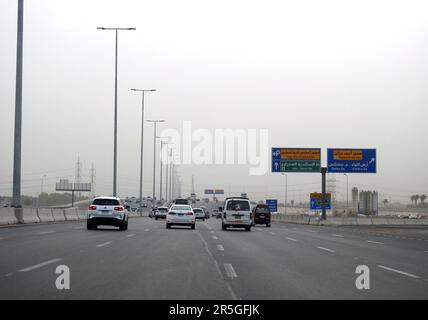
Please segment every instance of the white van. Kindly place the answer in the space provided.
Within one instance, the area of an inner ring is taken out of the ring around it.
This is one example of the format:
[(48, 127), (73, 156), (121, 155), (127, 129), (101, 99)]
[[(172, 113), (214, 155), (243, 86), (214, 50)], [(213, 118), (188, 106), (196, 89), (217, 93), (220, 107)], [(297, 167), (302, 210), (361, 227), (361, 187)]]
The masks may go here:
[(251, 208), (249, 199), (244, 197), (231, 197), (225, 199), (224, 207), (218, 207), (221, 213), (222, 223), (222, 230), (225, 230), (229, 227), (245, 228), (246, 231), (251, 231), (252, 221)]

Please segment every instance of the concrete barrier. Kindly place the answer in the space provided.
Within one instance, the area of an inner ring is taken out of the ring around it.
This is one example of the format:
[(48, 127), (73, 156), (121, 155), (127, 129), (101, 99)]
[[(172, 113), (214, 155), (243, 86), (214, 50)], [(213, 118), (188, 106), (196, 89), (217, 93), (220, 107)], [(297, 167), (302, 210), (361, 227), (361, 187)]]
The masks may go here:
[(79, 220), (86, 220), (86, 216), (87, 210), (78, 210), (77, 213)]
[(38, 215), (37, 208), (24, 208), (23, 211), (23, 219), (24, 223), (40, 223), (41, 221)]
[(55, 222), (60, 221), (66, 221), (66, 218), (64, 214), (64, 209), (52, 209), (52, 213)]
[(38, 215), (42, 223), (43, 222), (53, 222), (54, 220), (54, 218), (52, 214), (52, 209), (43, 208), (39, 208), (38, 211)]
[(357, 219), (356, 217), (357, 224), (360, 225), (366, 226), (367, 225), (371, 225), (373, 224), (372, 219), (373, 218), (367, 217), (368, 218), (359, 217)]
[(6, 225), (7, 224), (14, 224), (18, 223), (18, 220), (15, 215), (15, 208), (0, 208), (0, 224)]
[(79, 220), (78, 211), (76, 208), (69, 208), (71, 209), (66, 209), (64, 210), (67, 221), (75, 221)]

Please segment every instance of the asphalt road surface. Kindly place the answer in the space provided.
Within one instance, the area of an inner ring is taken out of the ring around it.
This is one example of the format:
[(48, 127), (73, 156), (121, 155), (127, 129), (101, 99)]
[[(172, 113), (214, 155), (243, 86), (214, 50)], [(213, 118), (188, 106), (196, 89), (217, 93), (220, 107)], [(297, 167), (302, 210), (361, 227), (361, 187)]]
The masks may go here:
[[(273, 223), (271, 228), (256, 226), (250, 233), (242, 230), (221, 231), (221, 219), (212, 218), (197, 222), (196, 231), (185, 228), (165, 229), (165, 220), (157, 220), (145, 217), (130, 219), (129, 230), (121, 232), (109, 227), (87, 232), (85, 222), (21, 226), (0, 228), (0, 299), (228, 299), (428, 299), (428, 229), (420, 228), (412, 229), (388, 228), (384, 229), (325, 227)], [(355, 285), (357, 265), (367, 265), (370, 271), (370, 290), (358, 290)], [(59, 275), (54, 272), (58, 265), (66, 265), (70, 271), (70, 290), (58, 290), (54, 284)]]

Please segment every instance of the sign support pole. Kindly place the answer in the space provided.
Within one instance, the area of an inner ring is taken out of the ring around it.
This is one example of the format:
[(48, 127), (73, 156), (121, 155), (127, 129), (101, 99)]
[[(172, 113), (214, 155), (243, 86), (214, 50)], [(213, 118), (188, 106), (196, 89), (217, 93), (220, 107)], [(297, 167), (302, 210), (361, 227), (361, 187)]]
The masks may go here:
[(321, 218), (322, 220), (326, 220), (326, 177), (327, 167), (321, 167), (322, 183), (322, 214)]

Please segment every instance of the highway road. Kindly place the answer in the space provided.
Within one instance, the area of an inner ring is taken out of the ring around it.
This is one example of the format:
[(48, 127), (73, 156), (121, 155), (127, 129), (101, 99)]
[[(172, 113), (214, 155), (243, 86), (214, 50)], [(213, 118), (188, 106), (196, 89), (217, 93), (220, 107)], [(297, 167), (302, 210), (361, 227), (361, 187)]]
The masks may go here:
[[(428, 229), (374, 229), (334, 227), (322, 227), (276, 223), (270, 228), (258, 226), (247, 232), (241, 230), (221, 231), (221, 220), (214, 218), (197, 222), (196, 231), (185, 228), (166, 229), (164, 220), (157, 221), (144, 217), (130, 219), (129, 230), (121, 232), (109, 227), (88, 232), (83, 222), (20, 226), (0, 228), (0, 299), (223, 299), (428, 299)], [(70, 290), (58, 290), (55, 286), (55, 268), (59, 265), (67, 265), (70, 270)], [(370, 290), (358, 290), (355, 285), (357, 265), (368, 265), (370, 272)]]

